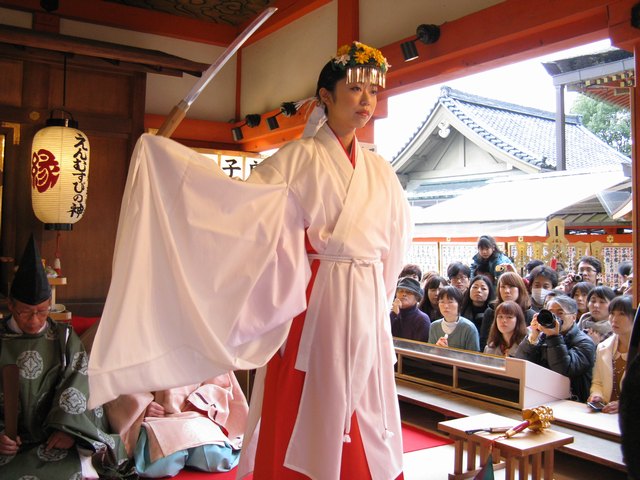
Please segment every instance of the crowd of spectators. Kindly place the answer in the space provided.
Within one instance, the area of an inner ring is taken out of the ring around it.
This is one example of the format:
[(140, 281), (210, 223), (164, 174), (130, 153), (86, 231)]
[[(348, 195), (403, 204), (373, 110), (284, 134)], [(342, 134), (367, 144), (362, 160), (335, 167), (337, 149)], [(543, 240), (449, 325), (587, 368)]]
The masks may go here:
[(636, 312), (630, 294), (633, 275), (631, 262), (620, 262), (616, 285), (603, 285), (603, 263), (593, 256), (583, 256), (576, 262), (575, 267), (566, 269), (556, 262), (548, 264), (541, 260), (531, 260), (519, 274), (512, 261), (500, 250), (492, 236), (482, 235), (477, 242), (478, 253), (468, 263), (454, 262), (447, 266), (445, 277), (436, 272), (422, 273), (418, 265), (408, 265), (398, 281), (410, 276), (412, 280), (420, 280), (424, 294), (416, 295), (417, 310), (423, 312), (430, 325), (428, 339), (414, 338), (444, 348), (456, 348), (496, 355), (517, 357), (531, 361), (570, 378), (572, 399), (600, 406), (603, 412), (613, 413), (617, 412), (633, 324)]

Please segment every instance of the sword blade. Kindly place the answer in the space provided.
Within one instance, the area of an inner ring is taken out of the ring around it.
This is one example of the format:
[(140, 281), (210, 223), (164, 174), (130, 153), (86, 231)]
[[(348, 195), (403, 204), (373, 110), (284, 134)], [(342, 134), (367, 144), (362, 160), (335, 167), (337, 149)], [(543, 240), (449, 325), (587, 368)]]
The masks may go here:
[(278, 8), (271, 7), (266, 9), (245, 29), (241, 35), (234, 40), (213, 64), (211, 64), (184, 98), (183, 101), (186, 105), (190, 106), (200, 94), (210, 81), (245, 42)]

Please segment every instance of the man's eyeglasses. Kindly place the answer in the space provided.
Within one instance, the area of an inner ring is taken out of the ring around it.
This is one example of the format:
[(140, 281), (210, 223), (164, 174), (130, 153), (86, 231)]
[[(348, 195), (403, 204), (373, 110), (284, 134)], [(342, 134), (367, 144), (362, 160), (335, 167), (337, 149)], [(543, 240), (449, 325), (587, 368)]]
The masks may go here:
[(28, 320), (35, 315), (39, 319), (46, 319), (51, 311), (50, 307), (44, 310), (32, 310), (16, 311), (14, 314), (22, 320)]
[(587, 273), (597, 273), (597, 270), (591, 267), (583, 267), (578, 270), (580, 274)]

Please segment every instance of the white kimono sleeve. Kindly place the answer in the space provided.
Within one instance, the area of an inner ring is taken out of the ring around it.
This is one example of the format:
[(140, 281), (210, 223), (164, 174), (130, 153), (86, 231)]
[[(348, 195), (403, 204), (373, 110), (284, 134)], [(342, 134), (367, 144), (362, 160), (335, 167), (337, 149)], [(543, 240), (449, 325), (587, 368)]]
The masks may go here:
[(231, 180), (209, 159), (173, 141), (144, 134), (137, 144), (132, 160), (122, 205), (115, 248), (112, 280), (89, 363), (90, 402), (93, 408), (122, 394), (155, 391), (199, 382), (233, 369), (251, 369), (263, 365), (285, 340), (292, 317), (304, 310), (308, 265), (304, 249), (304, 232), (299, 214), (289, 198), (286, 185), (257, 185)]

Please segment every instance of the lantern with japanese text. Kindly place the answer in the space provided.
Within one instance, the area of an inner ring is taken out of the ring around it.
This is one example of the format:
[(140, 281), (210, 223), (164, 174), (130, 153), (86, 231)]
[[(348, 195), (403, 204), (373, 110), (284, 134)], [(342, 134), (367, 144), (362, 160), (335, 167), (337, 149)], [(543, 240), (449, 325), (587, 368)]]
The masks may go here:
[(54, 230), (71, 230), (74, 223), (81, 219), (86, 208), (88, 185), (90, 147), (88, 137), (81, 131), (77, 129), (78, 123), (71, 118), (55, 119), (50, 117), (46, 123), (46, 127), (36, 133), (32, 143), (31, 166), (31, 193), (33, 210), (37, 218), (45, 224), (45, 229)]

